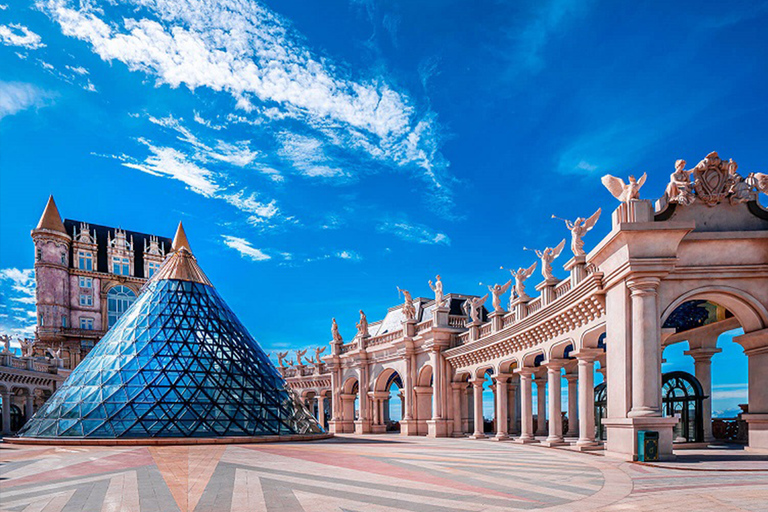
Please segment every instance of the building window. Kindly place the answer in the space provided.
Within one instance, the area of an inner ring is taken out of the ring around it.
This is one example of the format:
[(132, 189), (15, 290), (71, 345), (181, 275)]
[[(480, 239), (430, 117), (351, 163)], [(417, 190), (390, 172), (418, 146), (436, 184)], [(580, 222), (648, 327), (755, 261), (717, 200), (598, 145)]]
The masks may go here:
[(111, 328), (136, 299), (136, 294), (129, 288), (125, 286), (119, 285), (110, 289), (107, 294), (108, 308), (108, 326)]
[(42, 327), (44, 327), (45, 326), (44, 321), (44, 316), (43, 314), (39, 314), (38, 317), (38, 325)]
[(80, 251), (78, 256), (79, 262), (78, 269), (88, 271), (93, 271), (93, 256), (90, 252)]
[(61, 263), (62, 265), (66, 265), (66, 255), (67, 254), (63, 253), (61, 255)]
[(129, 275), (129, 259), (124, 257), (113, 257), (112, 261), (113, 265), (113, 273), (119, 275)]
[(80, 276), (79, 279), (79, 284), (80, 288), (92, 288), (93, 285), (92, 282), (93, 281), (91, 277)]
[(93, 296), (90, 294), (81, 294), (80, 297), (80, 306), (92, 306), (93, 304)]
[(93, 318), (81, 317), (80, 320), (80, 328), (86, 330), (93, 330), (94, 322)]
[(156, 262), (148, 262), (148, 273), (147, 278), (151, 278), (160, 268), (160, 263)]
[(61, 324), (63, 328), (67, 328), (68, 327), (67, 322), (67, 317), (66, 315), (62, 315), (61, 320)]
[(36, 250), (36, 261), (41, 261), (42, 259), (42, 249), (38, 248)]
[(93, 340), (89, 340), (83, 339), (85, 340), (81, 340), (80, 344), (81, 346), (81, 350), (85, 351), (86, 353), (90, 351), (94, 346), (95, 344)]

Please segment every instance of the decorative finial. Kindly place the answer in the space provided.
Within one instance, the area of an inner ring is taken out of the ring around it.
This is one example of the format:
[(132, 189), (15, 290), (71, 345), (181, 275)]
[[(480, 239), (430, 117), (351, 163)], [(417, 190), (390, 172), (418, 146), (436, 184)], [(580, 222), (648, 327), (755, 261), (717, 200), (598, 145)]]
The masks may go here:
[(174, 237), (172, 245), (172, 250), (177, 251), (183, 248), (192, 253), (191, 248), (186, 235), (181, 220), (178, 225), (177, 231)]

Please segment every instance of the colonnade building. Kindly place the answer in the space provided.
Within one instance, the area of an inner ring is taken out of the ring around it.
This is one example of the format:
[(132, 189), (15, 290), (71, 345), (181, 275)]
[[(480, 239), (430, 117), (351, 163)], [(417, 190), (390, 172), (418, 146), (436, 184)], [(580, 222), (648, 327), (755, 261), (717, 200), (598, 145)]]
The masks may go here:
[[(747, 422), (749, 449), (768, 450), (768, 211), (759, 202), (760, 193), (768, 192), (768, 175), (754, 173), (744, 177), (736, 172), (736, 164), (712, 153), (688, 171), (679, 160), (663, 197), (654, 203), (639, 196), (645, 177), (627, 182), (607, 175), (602, 182), (621, 203), (611, 216), (611, 231), (587, 253), (581, 238), (598, 220), (599, 212), (566, 224), (571, 231), (571, 258), (563, 265), (568, 277), (559, 280), (551, 273), (551, 264), (563, 249), (563, 243), (539, 252), (543, 280), (535, 285), (536, 297), (526, 293), (525, 282), (536, 270), (532, 264), (512, 273), (515, 280), (507, 306), (501, 299), (512, 283), (492, 287), (493, 307), (486, 307), (486, 297), (443, 293), (441, 279), (432, 284), (435, 299), (411, 298), (390, 309), (382, 321), (369, 324), (363, 313), (354, 339), (344, 342), (335, 326), (330, 355), (311, 363), (279, 367), (290, 384), (307, 400), (316, 399), (322, 419), (330, 405), (328, 426), (332, 432), (365, 434), (385, 431), (390, 389), (395, 385), (401, 389), (402, 403), (401, 435), (485, 437), (483, 384), (490, 375), (494, 397), (494, 439), (555, 446), (569, 443), (584, 451), (602, 444), (607, 453), (629, 459), (637, 457), (639, 431), (658, 432), (660, 458), (672, 458), (674, 446), (681, 442), (711, 442), (711, 357), (718, 352), (717, 339), (723, 332), (742, 329), (732, 340), (742, 346), (748, 360), (748, 412), (741, 416)], [(695, 359), (695, 374), (661, 374), (663, 348), (678, 343), (688, 343), (686, 354)], [(604, 403), (595, 404), (596, 363), (605, 379), (597, 391)], [(562, 388), (567, 387), (567, 433), (563, 425)], [(533, 394), (538, 396), (536, 411), (533, 407)]]

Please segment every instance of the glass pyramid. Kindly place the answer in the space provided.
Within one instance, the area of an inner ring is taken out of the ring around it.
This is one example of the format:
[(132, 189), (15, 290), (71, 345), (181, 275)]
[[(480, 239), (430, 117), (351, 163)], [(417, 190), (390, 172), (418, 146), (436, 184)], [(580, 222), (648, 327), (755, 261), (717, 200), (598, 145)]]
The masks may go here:
[(118, 438), (252, 436), (319, 433), (323, 431), (312, 415), (295, 397), (266, 355), (218, 294), (197, 265), (180, 226), (184, 246), (172, 253), (136, 301), (76, 368), (60, 388), (19, 432), (19, 437)]

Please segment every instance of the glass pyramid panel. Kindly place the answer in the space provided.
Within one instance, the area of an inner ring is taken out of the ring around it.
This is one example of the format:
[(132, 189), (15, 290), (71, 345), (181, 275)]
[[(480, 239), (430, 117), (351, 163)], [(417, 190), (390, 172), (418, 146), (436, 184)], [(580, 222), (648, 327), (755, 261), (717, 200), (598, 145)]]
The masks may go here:
[(197, 282), (172, 279), (150, 281), (142, 294), (78, 366), (60, 388), (19, 432), (20, 437), (41, 437), (116, 438), (250, 436), (319, 433), (323, 430), (306, 408), (301, 404), (259, 346), (212, 286)]

